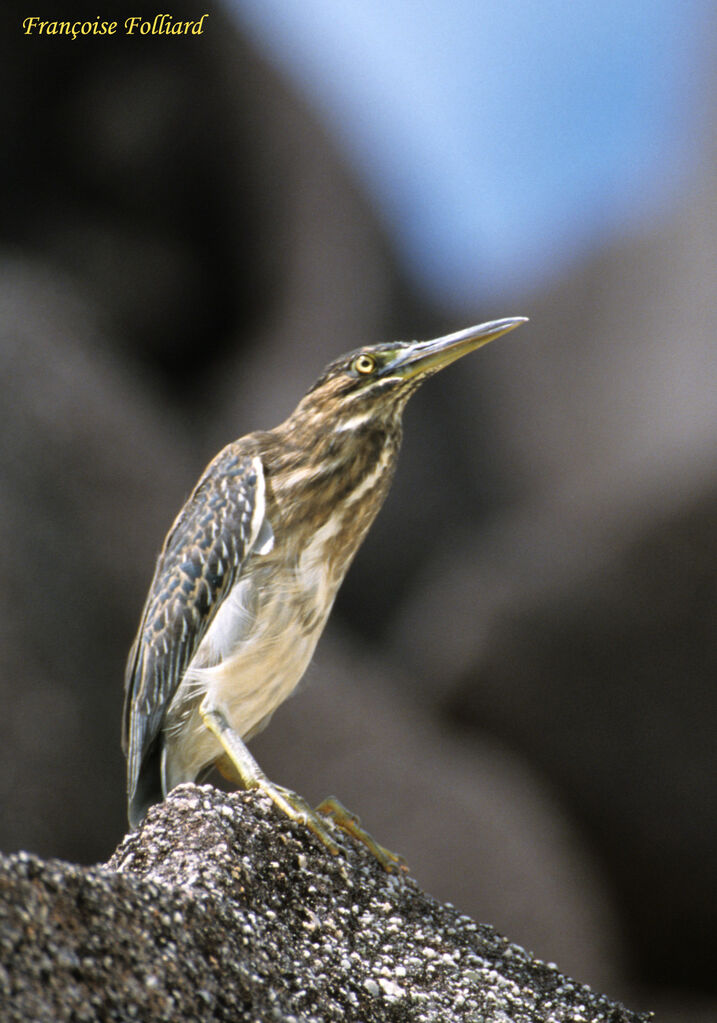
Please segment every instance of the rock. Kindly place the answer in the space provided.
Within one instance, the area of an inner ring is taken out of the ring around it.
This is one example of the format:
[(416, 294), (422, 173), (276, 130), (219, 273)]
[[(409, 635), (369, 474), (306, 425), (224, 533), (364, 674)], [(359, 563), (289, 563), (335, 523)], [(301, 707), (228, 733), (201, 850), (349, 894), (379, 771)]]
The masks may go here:
[(116, 1020), (232, 1020), (291, 1021), (382, 1020), (543, 1021), (629, 1023), (647, 1019), (572, 981), (496, 933), (423, 893), (408, 875), (386, 874), (363, 847), (347, 841), (339, 856), (332, 856), (301, 826), (280, 817), (265, 797), (187, 785), (177, 788), (165, 803), (152, 809), (140, 831), (126, 837), (107, 865), (83, 868), (56, 860), (44, 861), (25, 853), (0, 857), (0, 1015), (7, 1021)]

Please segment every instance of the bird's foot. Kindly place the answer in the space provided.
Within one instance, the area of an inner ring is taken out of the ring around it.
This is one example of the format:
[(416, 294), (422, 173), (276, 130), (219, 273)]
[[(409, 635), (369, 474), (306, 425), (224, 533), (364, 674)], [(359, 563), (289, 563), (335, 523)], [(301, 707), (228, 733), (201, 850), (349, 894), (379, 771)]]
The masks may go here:
[(345, 832), (364, 844), (372, 854), (389, 874), (398, 870), (408, 872), (408, 867), (403, 857), (389, 850), (377, 843), (373, 837), (362, 827), (358, 816), (352, 813), (334, 796), (329, 796), (316, 809), (316, 813), (330, 818)]
[(257, 788), (268, 796), (279, 810), (292, 820), (308, 827), (333, 855), (338, 854), (339, 848), (331, 833), (330, 827), (327, 822), (303, 797), (289, 789), (271, 782), (268, 778), (261, 778), (253, 787)]
[(281, 811), (291, 819), (308, 827), (333, 855), (338, 854), (339, 848), (332, 833), (330, 821), (335, 823), (339, 828), (365, 845), (387, 872), (408, 869), (403, 859), (379, 845), (361, 826), (358, 817), (349, 812), (334, 796), (324, 800), (316, 810), (312, 809), (305, 799), (291, 790), (271, 782), (263, 772), (239, 735), (232, 727), (223, 711), (207, 702), (206, 698), (199, 710), (204, 724), (220, 741), (226, 753), (216, 764), (225, 776), (236, 781), (245, 789), (254, 789), (264, 792)]
[(379, 845), (368, 832), (363, 829), (357, 816), (351, 813), (334, 797), (327, 798), (315, 809), (301, 796), (289, 789), (271, 782), (263, 777), (254, 787), (265, 793), (279, 809), (292, 820), (304, 825), (316, 836), (333, 855), (338, 854), (339, 848), (332, 833), (330, 821), (335, 824), (343, 831), (363, 843), (388, 873), (408, 869), (403, 858)]

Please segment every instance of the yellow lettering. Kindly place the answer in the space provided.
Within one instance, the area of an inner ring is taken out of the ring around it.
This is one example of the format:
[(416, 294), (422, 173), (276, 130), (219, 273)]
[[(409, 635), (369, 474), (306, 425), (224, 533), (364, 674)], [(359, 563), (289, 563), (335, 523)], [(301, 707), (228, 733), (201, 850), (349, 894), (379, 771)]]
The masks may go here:
[(152, 34), (166, 34), (169, 30), (164, 28), (165, 23), (167, 20), (171, 20), (171, 15), (164, 13), (166, 14), (156, 15), (152, 24)]
[[(43, 21), (37, 16), (33, 15), (24, 18), (21, 23), (23, 33), (49, 36), (62, 35), (76, 39), (80, 36), (95, 35), (115, 35), (120, 23), (116, 21), (105, 21), (97, 17), (91, 21)], [(169, 13), (155, 14), (152, 20), (143, 19), (142, 16), (131, 16), (126, 18), (122, 24), (127, 35), (139, 34), (144, 35), (199, 35), (203, 33), (205, 20), (210, 16), (207, 12), (197, 20), (175, 21)]]

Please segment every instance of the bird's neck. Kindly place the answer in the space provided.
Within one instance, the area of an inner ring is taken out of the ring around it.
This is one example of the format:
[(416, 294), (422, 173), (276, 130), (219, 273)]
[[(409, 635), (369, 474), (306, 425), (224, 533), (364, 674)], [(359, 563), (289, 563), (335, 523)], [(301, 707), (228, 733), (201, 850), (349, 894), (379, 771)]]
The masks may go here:
[(325, 538), (325, 557), (336, 573), (342, 577), (385, 499), (392, 479), (401, 440), (401, 419), (397, 416), (386, 420), (351, 421), (307, 434), (306, 424), (293, 417), (271, 432), (272, 442), (265, 446), (264, 461), (267, 489), (267, 511), (279, 544), (283, 533), (300, 550), (311, 543), (318, 533)]

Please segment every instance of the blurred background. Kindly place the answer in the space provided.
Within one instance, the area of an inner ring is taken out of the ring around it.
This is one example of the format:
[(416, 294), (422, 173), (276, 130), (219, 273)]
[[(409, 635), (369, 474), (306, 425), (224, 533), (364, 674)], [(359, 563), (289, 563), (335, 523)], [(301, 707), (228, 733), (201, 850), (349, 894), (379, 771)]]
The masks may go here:
[[(706, 0), (465, 2), (234, 0), (199, 8), (184, 0), (171, 5), (175, 21), (210, 13), (202, 36), (25, 37), (20, 23), (32, 10), (10, 0), (0, 35), (2, 159), (0, 199), (0, 590), (0, 847), (89, 863), (106, 859), (124, 834), (124, 765), (119, 743), (124, 664), (164, 533), (209, 458), (230, 439), (284, 419), (327, 360), (357, 345), (395, 338), (427, 338), (491, 318), (528, 314), (531, 324), (436, 378), (411, 402), (395, 488), (351, 571), (300, 695), (286, 703), (252, 747), (269, 776), (317, 801), (335, 791), (383, 843), (403, 853), (421, 885), (572, 975), (670, 1023), (717, 1019), (717, 809), (715, 802), (717, 695), (717, 411), (712, 326), (717, 318), (717, 85), (712, 68), (717, 27)], [(97, 7), (75, 0), (49, 17), (96, 19)], [(100, 16), (122, 20), (136, 10), (106, 2)]]

